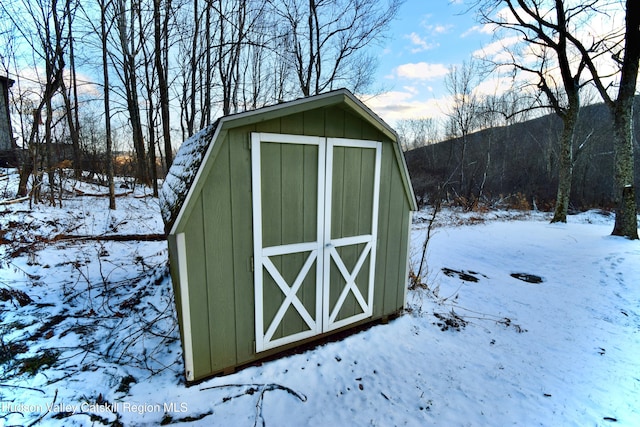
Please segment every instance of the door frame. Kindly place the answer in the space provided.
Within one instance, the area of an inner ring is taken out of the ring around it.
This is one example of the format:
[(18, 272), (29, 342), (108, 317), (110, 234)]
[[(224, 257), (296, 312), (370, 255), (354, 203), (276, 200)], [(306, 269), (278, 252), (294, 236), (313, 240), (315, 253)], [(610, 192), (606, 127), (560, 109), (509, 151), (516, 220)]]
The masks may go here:
[[(256, 353), (301, 340), (321, 333), (322, 329), (321, 309), (322, 305), (321, 283), (323, 271), (322, 264), (322, 235), (324, 204), (324, 160), (325, 138), (309, 136), (268, 133), (251, 133), (252, 193), (254, 249), (253, 262), (254, 277), (255, 337)], [(318, 199), (316, 241), (276, 246), (263, 248), (262, 229), (261, 165), (260, 146), (263, 142), (286, 144), (305, 144), (318, 146)], [(263, 272), (265, 268), (279, 286), (285, 296), (285, 302), (290, 301), (308, 326), (308, 330), (272, 340), (274, 332), (289, 306), (283, 303), (265, 333), (264, 331), (264, 317)], [(306, 270), (303, 276), (299, 275), (290, 286), (281, 276), (277, 278), (277, 270), (269, 260), (269, 256), (307, 252), (311, 251), (301, 270)], [(314, 313), (305, 312), (295, 294), (311, 267), (314, 256), (316, 261), (315, 296), (316, 305)]]
[[(323, 332), (331, 331), (367, 318), (372, 316), (373, 310), (374, 278), (377, 240), (382, 143), (377, 141), (336, 138), (327, 138), (326, 158), (324, 220), (324, 238), (323, 243), (324, 249), (323, 324)], [(375, 149), (375, 154), (373, 192), (371, 220), (371, 229), (369, 234), (344, 237), (331, 239), (332, 221), (333, 151), (334, 147), (344, 147), (370, 149)], [(349, 271), (342, 261), (336, 248), (361, 244), (366, 244), (352, 271)], [(336, 264), (341, 276), (338, 280), (344, 279), (346, 283), (334, 307), (330, 306), (330, 288), (329, 284), (332, 279), (330, 275), (332, 259)], [(363, 312), (340, 320), (335, 320), (349, 292), (352, 293)], [(355, 284), (355, 279), (366, 259), (369, 255), (369, 282), (367, 286), (367, 295), (362, 295)]]
[[(255, 339), (256, 353), (328, 332), (372, 316), (373, 308), (375, 261), (377, 239), (382, 143), (377, 141), (270, 133), (252, 132), (251, 137), (252, 196), (254, 249), (253, 256), (255, 323)], [(316, 230), (316, 240), (312, 242), (303, 242), (263, 248), (262, 225), (261, 144), (265, 142), (269, 143), (314, 145), (318, 147), (318, 190)], [(331, 206), (333, 162), (333, 147), (348, 147), (374, 149), (375, 155), (371, 234), (331, 239)], [(265, 332), (263, 303), (264, 305), (263, 279), (264, 269), (270, 274), (286, 298)], [(309, 251), (308, 256), (293, 284), (286, 283), (268, 257)], [(290, 306), (294, 307), (310, 329), (273, 340), (274, 331)], [(315, 261), (316, 266), (315, 289), (315, 313), (308, 313), (295, 294)], [(364, 243), (365, 247), (352, 272), (336, 261), (340, 259), (336, 248)], [(334, 310), (330, 310), (330, 267), (332, 258), (346, 282)], [(352, 292), (363, 312), (341, 320), (335, 320), (341, 305), (349, 292)], [(359, 292), (353, 281), (369, 256), (369, 281), (366, 296)]]

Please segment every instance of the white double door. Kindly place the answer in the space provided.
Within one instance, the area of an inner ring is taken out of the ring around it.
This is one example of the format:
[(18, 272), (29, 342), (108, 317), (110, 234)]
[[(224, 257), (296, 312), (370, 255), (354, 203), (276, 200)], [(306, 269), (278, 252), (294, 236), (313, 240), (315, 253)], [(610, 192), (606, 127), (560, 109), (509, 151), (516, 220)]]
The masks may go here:
[(374, 141), (265, 133), (253, 133), (251, 142), (253, 215), (256, 352), (262, 351), (308, 338), (371, 317), (373, 311), (374, 273), (376, 249), (381, 158), (381, 143)]

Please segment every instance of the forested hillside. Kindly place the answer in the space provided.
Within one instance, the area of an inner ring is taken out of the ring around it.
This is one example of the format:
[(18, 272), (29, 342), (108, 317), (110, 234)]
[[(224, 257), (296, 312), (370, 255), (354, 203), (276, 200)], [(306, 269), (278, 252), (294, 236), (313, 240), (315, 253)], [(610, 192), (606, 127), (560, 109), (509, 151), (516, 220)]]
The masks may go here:
[[(438, 197), (458, 203), (470, 208), (479, 202), (494, 204), (502, 201), (509, 205), (515, 205), (551, 209), (555, 202), (558, 179), (559, 141), (562, 123), (557, 115), (552, 114), (513, 125), (482, 130), (468, 136), (465, 148), (461, 137), (414, 149), (405, 153), (416, 196), (421, 204), (428, 203)], [(609, 109), (601, 103), (581, 108), (578, 130), (574, 142), (574, 159), (571, 205), (572, 209), (582, 209), (595, 207), (610, 208), (614, 206), (613, 191), (614, 182), (612, 129), (613, 123)], [(634, 117), (635, 153), (639, 151), (640, 129), (640, 97), (637, 97)], [(639, 183), (640, 160), (636, 153), (635, 162), (636, 187)]]

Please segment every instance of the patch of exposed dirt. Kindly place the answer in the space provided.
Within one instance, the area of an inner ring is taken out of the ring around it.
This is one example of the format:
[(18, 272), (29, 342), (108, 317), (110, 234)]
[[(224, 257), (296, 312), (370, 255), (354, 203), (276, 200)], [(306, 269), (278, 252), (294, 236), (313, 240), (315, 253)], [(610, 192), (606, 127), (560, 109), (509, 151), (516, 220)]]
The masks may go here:
[(445, 267), (443, 267), (442, 270), (445, 275), (449, 277), (457, 277), (464, 281), (473, 282), (479, 282), (479, 276), (483, 276), (481, 277), (488, 278), (484, 275), (475, 271), (457, 270)]
[(533, 274), (525, 273), (511, 273), (511, 277), (513, 277), (517, 279), (528, 283), (537, 284), (544, 282), (544, 279), (541, 277)]
[(451, 329), (459, 331), (467, 326), (468, 322), (460, 316), (452, 309), (449, 313), (434, 313), (434, 316), (440, 321), (433, 323), (439, 327), (440, 327), (441, 331), (445, 331)]

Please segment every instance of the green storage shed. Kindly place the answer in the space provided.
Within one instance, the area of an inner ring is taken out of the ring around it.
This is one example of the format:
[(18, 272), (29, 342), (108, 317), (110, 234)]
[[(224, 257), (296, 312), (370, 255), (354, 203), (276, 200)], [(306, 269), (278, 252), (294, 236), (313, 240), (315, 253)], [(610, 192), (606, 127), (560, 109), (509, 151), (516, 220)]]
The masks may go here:
[(411, 212), (417, 208), (404, 158), (394, 131), (352, 94), (344, 89), (221, 118), (182, 144), (161, 190), (160, 205), (167, 232), (171, 270), (188, 383), (216, 374), (232, 372), (236, 368), (312, 340), (399, 313), (405, 305)]

